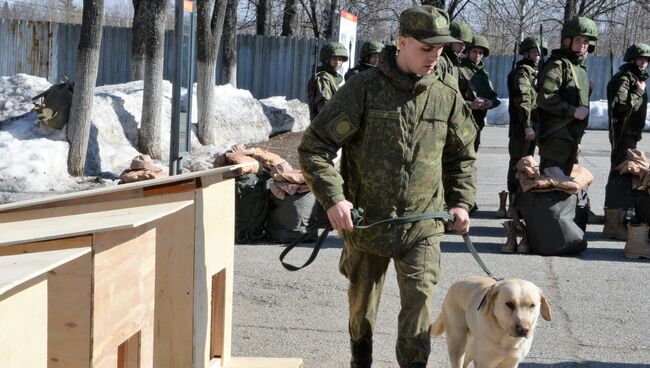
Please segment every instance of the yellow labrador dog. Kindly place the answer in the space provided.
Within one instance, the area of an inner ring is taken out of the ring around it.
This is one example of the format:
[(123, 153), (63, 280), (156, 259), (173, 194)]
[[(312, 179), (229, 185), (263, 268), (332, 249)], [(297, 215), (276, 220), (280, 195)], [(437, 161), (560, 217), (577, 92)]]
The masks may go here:
[(518, 279), (511, 279), (496, 281), (488, 277), (473, 276), (451, 285), (444, 300), (441, 312), (432, 326), (430, 335), (437, 336), (445, 333), (448, 347), (448, 352), (452, 368), (467, 367), (473, 360), (475, 368), (515, 368), (527, 355), (531, 347), (535, 327), (540, 314), (547, 321), (551, 321), (551, 309), (541, 290), (531, 282)]

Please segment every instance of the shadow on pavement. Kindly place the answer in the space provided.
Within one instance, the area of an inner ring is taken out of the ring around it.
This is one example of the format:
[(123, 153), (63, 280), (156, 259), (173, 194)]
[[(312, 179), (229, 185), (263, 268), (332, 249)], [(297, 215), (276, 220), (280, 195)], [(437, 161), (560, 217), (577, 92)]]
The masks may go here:
[(572, 362), (550, 363), (521, 363), (518, 367), (525, 368), (572, 368), (576, 367), (581, 368), (646, 368), (650, 367), (650, 365), (646, 364), (634, 363), (622, 363), (602, 362), (587, 361), (583, 362)]

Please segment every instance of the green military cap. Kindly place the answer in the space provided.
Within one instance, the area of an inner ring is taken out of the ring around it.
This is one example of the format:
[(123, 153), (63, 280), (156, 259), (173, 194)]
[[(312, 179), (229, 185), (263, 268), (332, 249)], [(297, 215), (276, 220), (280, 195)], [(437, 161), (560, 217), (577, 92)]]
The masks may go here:
[(542, 38), (542, 43), (539, 42), (539, 36), (529, 36), (524, 39), (520, 44), (519, 49), (519, 54), (522, 55), (527, 51), (533, 48), (537, 48), (541, 49), (542, 54), (545, 55), (549, 52), (547, 48), (548, 46), (547, 41)]
[(644, 43), (636, 43), (627, 48), (624, 57), (624, 62), (635, 62), (636, 59), (642, 57), (650, 59), (650, 46)]
[(561, 32), (561, 38), (563, 39), (569, 37), (579, 36), (583, 36), (587, 37), (590, 41), (596, 41), (598, 37), (598, 32), (597, 27), (594, 21), (590, 19), (585, 17), (577, 16), (568, 21), (564, 26)]
[(422, 5), (410, 8), (404, 11), (400, 15), (400, 35), (412, 37), (423, 43), (430, 44), (441, 44), (453, 42), (463, 42), (452, 37), (449, 27), (450, 23), (448, 14), (444, 11), (430, 5)]
[(328, 42), (321, 48), (320, 53), (320, 59), (323, 63), (333, 57), (342, 57), (344, 62), (348, 60), (348, 53), (346, 47), (342, 44), (338, 42)]
[(451, 36), (467, 44), (471, 43), (473, 38), (473, 34), (470, 27), (466, 23), (462, 22), (451, 22), (450, 27)]
[(369, 41), (364, 43), (361, 49), (360, 54), (361, 58), (364, 59), (374, 53), (380, 53), (384, 47), (385, 46), (381, 42), (377, 42)]
[(465, 51), (467, 54), (471, 48), (481, 48), (483, 51), (483, 57), (485, 57), (489, 56), (490, 51), (490, 47), (489, 42), (485, 37), (478, 35), (474, 34), (472, 42)]

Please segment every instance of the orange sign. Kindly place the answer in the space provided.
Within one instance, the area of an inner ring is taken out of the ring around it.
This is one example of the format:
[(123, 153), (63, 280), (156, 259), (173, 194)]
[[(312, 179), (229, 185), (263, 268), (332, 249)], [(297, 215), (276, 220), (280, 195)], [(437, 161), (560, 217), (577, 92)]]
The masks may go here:
[(193, 4), (194, 4), (193, 0), (184, 0), (184, 12), (191, 13), (193, 12)]
[(343, 11), (341, 11), (340, 14), (341, 17), (349, 20), (355, 23), (357, 23), (358, 18), (357, 16), (347, 12)]

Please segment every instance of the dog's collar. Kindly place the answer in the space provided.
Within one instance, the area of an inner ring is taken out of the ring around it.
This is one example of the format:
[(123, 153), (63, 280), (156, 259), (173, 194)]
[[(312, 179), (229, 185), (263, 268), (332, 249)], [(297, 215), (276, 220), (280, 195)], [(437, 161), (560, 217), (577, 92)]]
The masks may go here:
[[(485, 302), (487, 297), (488, 292), (486, 290), (486, 292), (483, 297), (481, 301), (478, 306), (477, 311), (479, 311)], [(489, 292), (489, 289), (488, 290)]]

